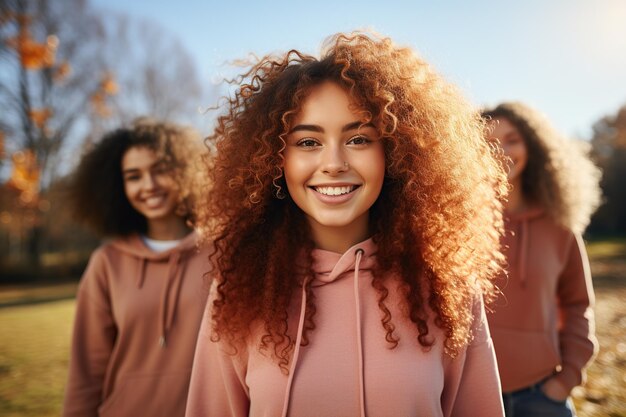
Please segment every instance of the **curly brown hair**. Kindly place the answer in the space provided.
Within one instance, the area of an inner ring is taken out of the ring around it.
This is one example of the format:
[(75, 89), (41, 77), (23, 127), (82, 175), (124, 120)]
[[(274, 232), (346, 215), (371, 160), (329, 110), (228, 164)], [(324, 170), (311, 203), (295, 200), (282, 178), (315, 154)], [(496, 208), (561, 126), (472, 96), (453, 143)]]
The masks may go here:
[(200, 137), (193, 129), (165, 122), (156, 121), (149, 118), (137, 118), (130, 126), (120, 128), (105, 134), (103, 138), (84, 154), (74, 172), (70, 175), (66, 191), (69, 204), (76, 219), (84, 223), (101, 236), (112, 237), (124, 236), (134, 233), (147, 233), (147, 220), (132, 207), (125, 194), (121, 164), (123, 156), (127, 150), (133, 147), (146, 147), (153, 150), (171, 170), (173, 178), (179, 189), (179, 199), (181, 211), (188, 222), (193, 223), (195, 215), (194, 205), (197, 200), (196, 196), (202, 181), (199, 175), (201, 155), (206, 154)]
[(601, 173), (588, 156), (588, 147), (584, 142), (569, 140), (557, 132), (546, 117), (540, 112), (521, 102), (507, 102), (482, 112), (483, 117), (489, 119), (504, 118), (514, 125), (521, 135), (526, 145), (528, 153), (527, 165), (522, 173), (522, 193), (527, 200), (544, 208), (557, 223), (578, 233), (582, 233), (590, 221), (590, 217), (599, 205), (601, 200), (601, 190), (599, 184)]
[[(271, 347), (283, 370), (294, 344), (287, 332), (287, 308), (305, 274), (312, 278), (310, 253), (314, 246), (305, 216), (288, 195), (278, 198), (287, 191), (282, 172), (285, 137), (310, 89), (329, 80), (345, 88), (355, 102), (368, 111), (384, 142), (386, 170), (383, 188), (370, 213), (374, 241), (378, 244), (378, 265), (372, 285), (378, 293), (383, 325), (391, 348), (397, 344), (391, 315), (385, 304), (388, 293), (384, 279), (393, 271), (403, 278), (408, 315), (419, 331), (418, 342), (426, 348), (433, 343), (427, 324), (429, 308), (435, 314), (435, 324), (445, 332), (445, 350), (453, 357), (470, 340), (471, 301), (478, 291), (491, 292), (491, 278), (501, 271), (502, 256), (498, 248), (502, 225), (500, 198), (506, 190), (506, 176), (488, 144), (482, 138), (483, 120), (460, 95), (410, 49), (396, 46), (390, 39), (359, 33), (334, 35), (325, 44), (320, 59), (292, 50), (281, 56), (265, 56), (240, 78), (241, 86), (228, 101), (227, 112), (218, 118), (216, 130), (206, 139), (214, 155), (208, 168), (212, 183), (199, 212), (198, 224), (214, 242), (216, 251), (212, 257), (220, 277), (213, 312), (214, 338), (224, 338), (235, 346), (250, 336), (253, 323), (260, 323), (265, 332), (260, 347)], [(307, 343), (306, 334), (314, 329), (315, 304), (313, 291), (308, 285), (303, 344)], [(303, 252), (308, 264), (302, 267)]]

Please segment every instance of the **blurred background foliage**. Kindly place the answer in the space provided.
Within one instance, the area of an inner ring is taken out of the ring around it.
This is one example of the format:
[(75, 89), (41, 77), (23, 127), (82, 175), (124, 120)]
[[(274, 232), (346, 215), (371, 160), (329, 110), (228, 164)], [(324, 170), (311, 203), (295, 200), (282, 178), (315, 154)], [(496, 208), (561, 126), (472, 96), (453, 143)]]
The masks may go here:
[(88, 255), (98, 242), (94, 237), (73, 223), (63, 204), (62, 186), (64, 177), (87, 147), (91, 146), (105, 131), (142, 115), (192, 124), (204, 99), (196, 69), (190, 56), (178, 40), (153, 23), (118, 14), (101, 13), (84, 0), (42, 1), (30, 0), (0, 0), (0, 264), (2, 271), (0, 282), (18, 282), (75, 278), (79, 276)]

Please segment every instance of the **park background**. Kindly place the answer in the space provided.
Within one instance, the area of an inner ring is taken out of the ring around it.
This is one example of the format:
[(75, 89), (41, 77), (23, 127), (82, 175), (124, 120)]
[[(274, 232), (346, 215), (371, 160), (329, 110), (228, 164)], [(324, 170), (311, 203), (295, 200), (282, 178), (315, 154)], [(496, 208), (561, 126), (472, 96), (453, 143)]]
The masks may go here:
[(586, 233), (596, 294), (596, 321), (601, 350), (590, 370), (588, 384), (573, 393), (581, 416), (626, 416), (626, 23), (626, 0), (474, 1), (285, 1), (47, 0), (0, 0), (0, 416), (58, 416), (66, 377), (76, 285), (91, 251), (100, 243), (97, 238), (73, 222), (64, 204), (63, 183), (82, 153), (108, 130), (143, 114), (192, 125), (206, 135), (210, 132), (217, 111), (209, 110), (232, 88), (220, 81), (242, 72), (240, 64), (254, 57), (295, 48), (316, 55), (323, 40), (334, 32), (370, 29), (393, 38), (397, 43), (412, 47), (459, 88), (477, 106), (493, 105), (504, 100), (521, 100), (541, 110), (564, 135), (586, 144), (602, 171), (603, 202)]

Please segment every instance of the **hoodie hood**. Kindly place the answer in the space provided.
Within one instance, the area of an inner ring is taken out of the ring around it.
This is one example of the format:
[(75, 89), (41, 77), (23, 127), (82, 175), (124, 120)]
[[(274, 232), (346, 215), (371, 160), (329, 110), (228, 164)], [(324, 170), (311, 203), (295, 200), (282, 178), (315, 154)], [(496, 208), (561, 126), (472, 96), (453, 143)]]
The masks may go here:
[(509, 268), (516, 268), (520, 279), (520, 285), (525, 288), (527, 280), (526, 269), (528, 262), (528, 247), (530, 240), (529, 222), (545, 215), (545, 211), (539, 207), (531, 207), (523, 211), (515, 213), (504, 212), (504, 218), (506, 234), (504, 238), (504, 245), (507, 251), (507, 260), (509, 264)]
[(173, 248), (162, 252), (155, 252), (149, 249), (144, 243), (139, 234), (133, 234), (129, 236), (111, 241), (112, 246), (123, 252), (141, 259), (145, 259), (158, 262), (169, 259), (169, 258), (173, 252), (184, 252), (195, 251), (197, 248), (197, 240), (198, 236), (196, 232), (193, 231), (180, 240), (179, 244)]
[(177, 246), (162, 252), (155, 252), (146, 247), (139, 234), (134, 234), (124, 238), (114, 240), (111, 244), (114, 248), (132, 257), (136, 258), (138, 267), (136, 273), (136, 286), (141, 289), (146, 278), (147, 263), (167, 263), (167, 279), (162, 292), (159, 308), (159, 316), (160, 336), (158, 343), (162, 348), (166, 348), (167, 334), (172, 325), (177, 306), (186, 265), (187, 258), (194, 255), (198, 249), (197, 244), (197, 233), (193, 231), (182, 239)]
[(312, 268), (316, 276), (311, 283), (304, 281), (302, 285), (301, 306), (293, 357), (291, 361), (284, 399), (282, 416), (286, 417), (288, 412), (292, 385), (297, 366), (304, 327), (307, 298), (306, 289), (309, 285), (315, 287), (331, 284), (337, 280), (352, 276), (354, 277), (354, 301), (356, 317), (355, 325), (357, 334), (358, 370), (360, 409), (360, 416), (365, 417), (364, 377), (361, 312), (359, 290), (359, 273), (365, 270), (371, 270), (376, 263), (375, 254), (378, 249), (371, 238), (349, 248), (345, 253), (341, 254), (325, 250), (316, 249), (312, 251), (313, 263)]
[[(312, 284), (316, 286), (330, 283), (345, 276), (353, 275), (358, 267), (360, 271), (372, 269), (376, 263), (375, 255), (378, 249), (371, 238), (349, 248), (346, 252), (342, 254), (320, 249), (316, 249), (312, 251), (313, 263), (312, 267), (315, 274), (315, 279)], [(362, 252), (360, 261), (358, 265), (356, 256), (357, 251)]]

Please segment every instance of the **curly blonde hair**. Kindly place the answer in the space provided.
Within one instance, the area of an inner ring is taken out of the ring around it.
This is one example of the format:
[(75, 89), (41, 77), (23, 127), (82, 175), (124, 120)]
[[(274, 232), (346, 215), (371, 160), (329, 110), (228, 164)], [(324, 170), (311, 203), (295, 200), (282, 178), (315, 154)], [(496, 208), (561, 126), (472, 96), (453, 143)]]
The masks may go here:
[[(282, 173), (285, 136), (310, 89), (328, 80), (344, 88), (358, 105), (368, 111), (385, 144), (386, 174), (382, 192), (369, 213), (378, 249), (378, 265), (372, 285), (377, 290), (387, 342), (393, 347), (397, 344), (391, 314), (384, 303), (389, 294), (384, 281), (391, 271), (402, 277), (408, 314), (419, 332), (418, 343), (427, 348), (433, 344), (427, 323), (431, 310), (436, 325), (444, 331), (446, 352), (453, 357), (471, 340), (471, 303), (477, 292), (492, 293), (491, 279), (502, 270), (503, 258), (498, 248), (502, 225), (500, 200), (506, 191), (506, 174), (482, 136), (484, 126), (480, 115), (446, 82), (410, 49), (397, 46), (389, 39), (361, 33), (337, 34), (326, 41), (320, 59), (292, 50), (281, 56), (265, 56), (240, 78), (241, 86), (228, 101), (227, 112), (218, 118), (217, 128), (206, 140), (213, 153), (208, 170), (212, 185), (206, 194), (197, 223), (213, 238), (216, 250), (212, 257), (220, 277), (213, 308), (214, 336), (236, 344), (250, 335), (252, 322), (260, 321), (265, 332), (260, 346), (271, 347), (283, 370), (294, 344), (287, 331), (287, 308), (304, 275), (312, 276), (310, 251), (314, 248), (305, 216), (289, 196), (276, 198), (287, 191)], [(315, 329), (315, 297), (308, 285), (303, 344), (309, 343), (306, 334)], [(306, 269), (294, 259), (302, 259), (302, 253), (308, 254)]]
[(590, 222), (590, 217), (601, 203), (601, 190), (599, 184), (601, 173), (588, 156), (589, 147), (585, 142), (569, 140), (555, 130), (547, 118), (540, 112), (521, 102), (508, 102), (500, 104), (494, 108), (483, 111), (483, 116), (488, 119), (504, 118), (514, 125), (524, 139), (528, 153), (528, 162), (522, 174), (522, 190), (524, 197), (530, 201), (543, 207), (556, 222), (577, 233), (582, 233)]

